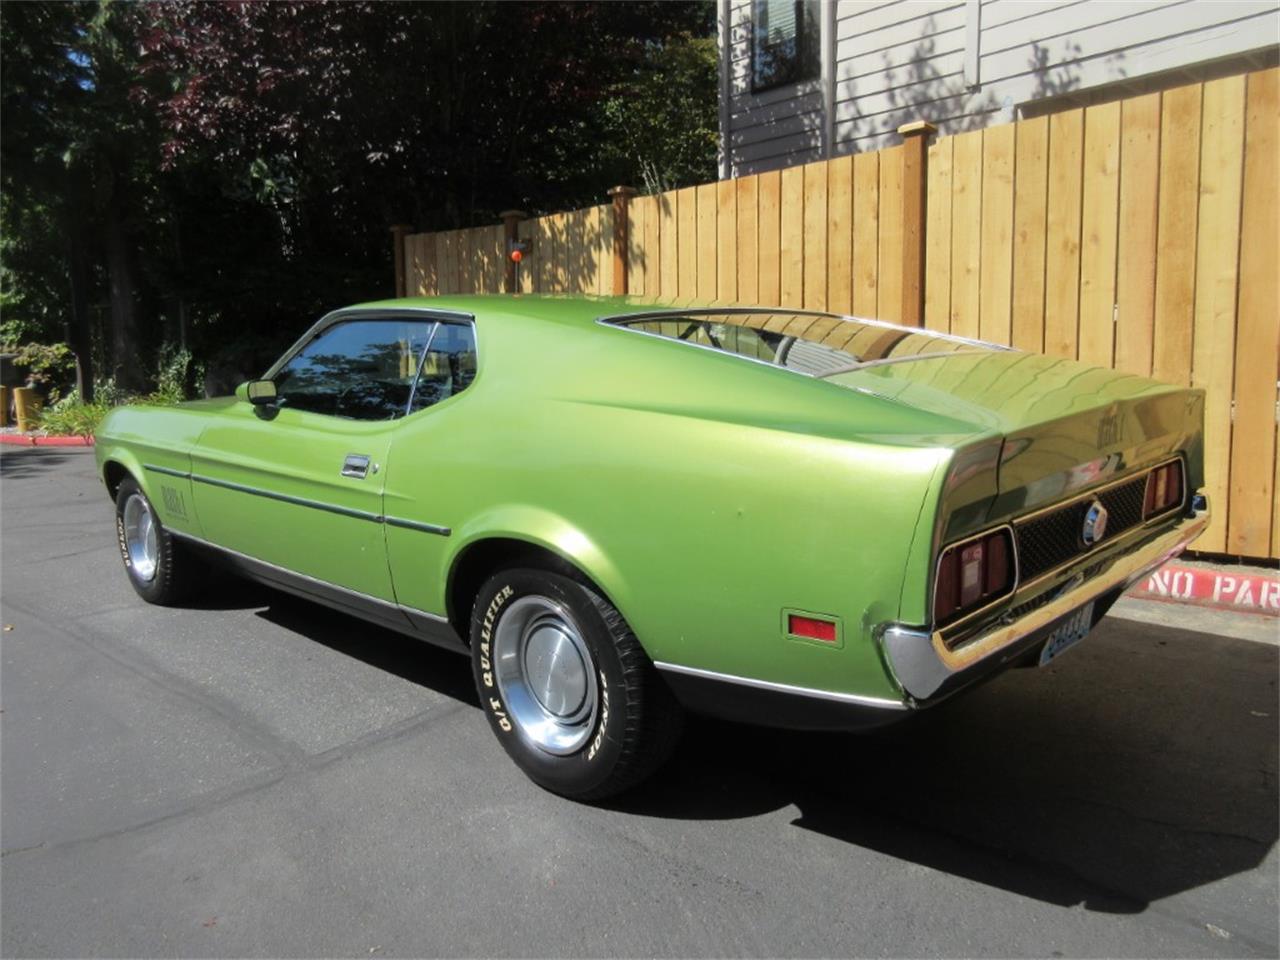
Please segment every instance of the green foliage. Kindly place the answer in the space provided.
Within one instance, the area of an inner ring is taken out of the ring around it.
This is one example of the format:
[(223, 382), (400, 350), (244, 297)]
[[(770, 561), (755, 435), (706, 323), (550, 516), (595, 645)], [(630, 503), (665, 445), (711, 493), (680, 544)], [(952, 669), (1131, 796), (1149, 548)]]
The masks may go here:
[(714, 179), (716, 108), (714, 5), (709, 2), (341, 2), (206, 3), (193, 0), (132, 4), (78, 0), (0, 4), (0, 341), (69, 340), (100, 374), (131, 390), (176, 398), (175, 380), (141, 364), (153, 345), (182, 343), (189, 349), (183, 387), (204, 361), (210, 369), (260, 367), (316, 317), (337, 305), (389, 295), (392, 279), (388, 225), (405, 221), (424, 231), (496, 222), (501, 209), (560, 210), (603, 202), (607, 188), (618, 183), (680, 186)]
[(27, 378), (30, 383), (57, 389), (66, 385), (74, 369), (74, 357), (66, 343), (43, 344), (35, 342), (24, 344), (17, 348), (13, 361), (16, 365), (25, 369)]
[(61, 402), (43, 410), (40, 416), (39, 425), (47, 434), (55, 436), (94, 436), (99, 425), (111, 408), (110, 404), (99, 402), (86, 404), (77, 400), (70, 403)]
[(632, 171), (623, 178), (650, 193), (716, 180), (716, 154), (718, 141), (717, 48), (714, 37), (685, 35), (652, 47), (632, 75), (616, 83), (602, 106), (606, 126), (601, 144), (601, 161)]
[(190, 351), (171, 345), (164, 345), (159, 352), (153, 378), (156, 385), (154, 390), (143, 398), (142, 402), (157, 405), (175, 405), (188, 399), (188, 382), (193, 370), (193, 359)]

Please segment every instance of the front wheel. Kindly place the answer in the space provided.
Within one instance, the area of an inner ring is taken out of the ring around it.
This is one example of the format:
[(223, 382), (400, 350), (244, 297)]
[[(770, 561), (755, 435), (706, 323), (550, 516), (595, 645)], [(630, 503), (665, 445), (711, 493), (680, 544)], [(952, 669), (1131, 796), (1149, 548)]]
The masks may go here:
[(148, 602), (161, 605), (174, 605), (192, 594), (199, 575), (199, 561), (164, 528), (151, 503), (133, 477), (121, 482), (116, 499), (116, 523), (119, 549), (131, 584), (137, 593)]
[(493, 730), (512, 759), (538, 784), (558, 794), (581, 800), (598, 800), (624, 791), (649, 775), (666, 759), (677, 740), (681, 725), (681, 710), (617, 609), (586, 584), (559, 574), (534, 569), (515, 569), (494, 575), (478, 593), (471, 624), (472, 663), (479, 696)]

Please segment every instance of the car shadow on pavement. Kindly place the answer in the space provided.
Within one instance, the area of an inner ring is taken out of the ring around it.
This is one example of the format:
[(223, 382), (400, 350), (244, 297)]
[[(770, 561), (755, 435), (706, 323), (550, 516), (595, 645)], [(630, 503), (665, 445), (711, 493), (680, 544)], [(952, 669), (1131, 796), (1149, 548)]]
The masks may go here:
[(298, 633), (335, 651), (403, 679), (479, 709), (479, 704), (467, 657), (440, 648), (420, 639), (380, 627), (314, 603), (254, 584), (254, 589), (260, 589), (264, 609), (257, 611), (257, 616), (291, 631)]
[(0, 479), (8, 480), (34, 477), (57, 469), (76, 455), (29, 447), (18, 447), (0, 452)]
[(793, 825), (849, 844), (851, 856), (868, 850), (1054, 904), (1118, 913), (1140, 912), (1156, 900), (1258, 867), (1277, 840), (1277, 647), (1265, 644), (1110, 620), (1087, 645), (1045, 670), (1018, 670), (898, 726), (859, 736), (767, 730), (692, 717), (674, 760), (649, 783), (614, 803), (614, 809), (639, 815), (698, 820), (748, 817), (793, 805), (799, 811)]
[[(691, 715), (675, 757), (647, 783), (605, 805), (621, 815), (689, 820), (744, 819), (794, 806), (794, 826), (846, 844), (850, 856), (883, 855), (1053, 904), (1116, 913), (1141, 913), (1151, 902), (1259, 867), (1280, 834), (1277, 786), (1277, 681), (1280, 647), (1111, 619), (1070, 655), (1043, 670), (1017, 670), (894, 727), (861, 734), (812, 733), (751, 727)], [(259, 616), (346, 655), (479, 709), (468, 662), (464, 657), (265, 588)]]

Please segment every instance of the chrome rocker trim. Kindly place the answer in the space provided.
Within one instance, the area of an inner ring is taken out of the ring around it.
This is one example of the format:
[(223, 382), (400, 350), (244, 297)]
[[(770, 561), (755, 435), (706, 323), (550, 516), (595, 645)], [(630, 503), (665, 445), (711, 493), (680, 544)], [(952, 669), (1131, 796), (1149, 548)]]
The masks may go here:
[[(892, 623), (879, 635), (885, 662), (904, 692), (916, 706), (929, 699), (947, 695), (975, 678), (1025, 655), (1030, 646), (1046, 638), (1053, 627), (1091, 601), (1098, 601), (1101, 609), (1095, 610), (1094, 624), (1125, 589), (1182, 552), (1209, 524), (1209, 509), (1203, 497), (1195, 497), (1190, 511), (1177, 523), (1146, 542), (1121, 550), (1108, 559), (1109, 565), (1092, 578), (1079, 582), (1070, 579), (1060, 586), (1053, 599), (1013, 621), (998, 620), (952, 651), (945, 646), (940, 633), (919, 627)], [(1079, 558), (1082, 567), (1098, 562), (1097, 554)]]
[(909, 714), (914, 705), (904, 701), (809, 688), (739, 676), (657, 661), (657, 666), (672, 693), (690, 711), (738, 722), (807, 731), (854, 731), (870, 729), (899, 721)]
[(908, 710), (908, 706), (901, 701), (802, 687), (722, 673), (664, 662), (655, 661), (654, 665), (660, 670), (693, 676), (714, 681), (735, 684), (795, 696), (826, 700), (841, 703), (895, 710)]

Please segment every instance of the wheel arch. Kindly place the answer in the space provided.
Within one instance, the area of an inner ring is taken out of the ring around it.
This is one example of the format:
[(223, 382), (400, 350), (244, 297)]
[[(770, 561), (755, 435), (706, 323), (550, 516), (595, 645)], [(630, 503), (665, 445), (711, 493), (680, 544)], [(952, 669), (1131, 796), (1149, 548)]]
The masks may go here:
[[(499, 570), (520, 567), (547, 570), (577, 579), (622, 611), (616, 593), (612, 566), (604, 561), (595, 563), (564, 548), (563, 544), (511, 532), (496, 533), (473, 537), (458, 550), (450, 566), (445, 589), (446, 615), (451, 625), (462, 639), (469, 644), (472, 607), (480, 588), (487, 579)], [(577, 541), (584, 544), (590, 543), (579, 535)]]
[(109, 496), (114, 503), (120, 486), (126, 479), (133, 479), (150, 499), (151, 495), (141, 465), (125, 451), (113, 449), (104, 456), (99, 473)]

